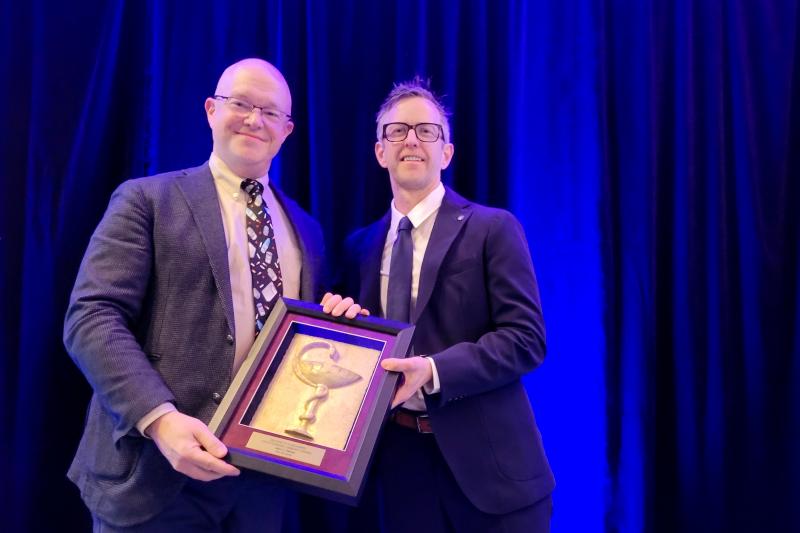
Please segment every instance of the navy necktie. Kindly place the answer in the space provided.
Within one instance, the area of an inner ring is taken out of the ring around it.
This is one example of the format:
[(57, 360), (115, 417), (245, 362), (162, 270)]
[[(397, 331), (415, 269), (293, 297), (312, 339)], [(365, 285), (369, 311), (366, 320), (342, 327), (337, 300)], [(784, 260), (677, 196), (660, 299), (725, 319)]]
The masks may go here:
[(403, 217), (398, 224), (397, 234), (392, 251), (387, 297), (387, 306), (386, 315), (388, 319), (406, 322), (410, 321), (413, 245), (411, 235), (412, 225), (408, 217)]
[(246, 227), (254, 303), (255, 307), (255, 328), (257, 333), (262, 329), (267, 317), (281, 295), (283, 288), (281, 273), (271, 218), (262, 197), (263, 185), (257, 181), (247, 178), (241, 183), (241, 187), (248, 196), (245, 210), (246, 220)]

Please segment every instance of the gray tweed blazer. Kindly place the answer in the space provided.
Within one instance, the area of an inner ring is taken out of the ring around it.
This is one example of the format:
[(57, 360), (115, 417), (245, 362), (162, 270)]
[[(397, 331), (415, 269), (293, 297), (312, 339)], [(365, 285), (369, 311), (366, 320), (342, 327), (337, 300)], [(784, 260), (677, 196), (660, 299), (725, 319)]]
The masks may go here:
[[(111, 525), (126, 526), (145, 521), (159, 512), (181, 488), (187, 477), (173, 470), (152, 441), (141, 436), (135, 428), (136, 421), (162, 402), (173, 402), (180, 411), (208, 423), (230, 382), (234, 351), (234, 318), (225, 237), (216, 190), (207, 163), (200, 167), (127, 181), (114, 192), (107, 210), (90, 241), (72, 293), (64, 327), (64, 345), (94, 389), (80, 445), (68, 473), (91, 512)], [(322, 233), (318, 223), (277, 190), (275, 192), (295, 230), (302, 251), (301, 299), (318, 301), (324, 254)]]

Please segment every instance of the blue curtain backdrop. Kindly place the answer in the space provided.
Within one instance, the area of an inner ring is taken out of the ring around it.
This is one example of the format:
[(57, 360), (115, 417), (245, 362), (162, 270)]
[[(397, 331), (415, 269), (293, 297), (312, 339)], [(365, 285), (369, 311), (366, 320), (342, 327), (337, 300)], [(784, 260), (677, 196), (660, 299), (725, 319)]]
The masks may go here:
[[(444, 180), (475, 201), (511, 209), (525, 225), (540, 283), (548, 330), (548, 359), (526, 382), (557, 479), (553, 531), (800, 531), (800, 291), (800, 44), (797, 0), (507, 0), (311, 1), (71, 2), (0, 0), (0, 84), (3, 88), (0, 214), (0, 504), (4, 531), (74, 530), (88, 526), (87, 513), (64, 475), (79, 438), (90, 388), (64, 352), (60, 339), (64, 311), (81, 256), (113, 190), (123, 179), (200, 164), (212, 147), (202, 105), (224, 67), (239, 58), (259, 55), (277, 64), (293, 90), (296, 126), (270, 176), (320, 220), (332, 251), (353, 230), (386, 211), (390, 195), (386, 174), (373, 160), (374, 112), (394, 81), (427, 76), (453, 112), (454, 163)], [(294, 519), (288, 529), (308, 528), (304, 519)]]

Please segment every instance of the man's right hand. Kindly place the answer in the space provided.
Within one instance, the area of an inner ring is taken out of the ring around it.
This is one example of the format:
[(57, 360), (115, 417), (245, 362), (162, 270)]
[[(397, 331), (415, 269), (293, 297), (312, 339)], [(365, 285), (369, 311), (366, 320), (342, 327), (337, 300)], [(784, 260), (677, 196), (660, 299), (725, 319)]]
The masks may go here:
[(162, 415), (146, 428), (145, 433), (154, 440), (161, 452), (167, 459), (175, 470), (197, 480), (210, 481), (226, 476), (235, 476), (241, 474), (237, 468), (221, 459), (227, 454), (227, 448), (209, 429), (202, 421), (179, 412), (174, 411)]

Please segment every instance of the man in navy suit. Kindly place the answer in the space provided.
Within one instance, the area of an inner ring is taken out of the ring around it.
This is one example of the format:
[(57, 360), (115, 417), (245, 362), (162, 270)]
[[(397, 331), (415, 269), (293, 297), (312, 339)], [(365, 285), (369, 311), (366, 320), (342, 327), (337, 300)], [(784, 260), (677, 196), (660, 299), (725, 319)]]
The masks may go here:
[[(214, 143), (209, 162), (195, 168), (127, 181), (114, 192), (107, 211), (91, 239), (72, 294), (64, 329), (65, 346), (94, 389), (83, 436), (68, 475), (77, 486), (93, 517), (95, 531), (155, 532), (160, 531), (280, 531), (284, 490), (267, 476), (239, 470), (223, 460), (228, 450), (206, 427), (278, 295), (316, 301), (319, 296), (324, 244), (319, 225), (271, 184), (268, 174), (271, 162), (292, 130), (290, 89), (282, 75), (273, 65), (259, 59), (246, 59), (228, 67), (219, 79), (215, 94), (204, 101)], [(351, 299), (327, 296), (329, 313), (354, 317), (360, 310)]]
[(419, 79), (395, 86), (378, 113), (375, 152), (379, 164), (388, 170), (393, 197), (390, 209), (381, 220), (354, 233), (346, 243), (345, 285), (349, 294), (357, 294), (362, 305), (390, 318), (414, 322), (413, 357), (383, 361), (383, 368), (402, 373), (403, 380), (393, 399), (394, 410), (377, 450), (374, 468), (383, 531), (490, 531), (549, 532), (554, 481), (521, 377), (541, 364), (545, 353), (545, 332), (536, 280), (522, 227), (510, 213), (469, 202), (441, 183), (441, 171), (449, 165), (454, 154), (446, 112), (437, 98)]

